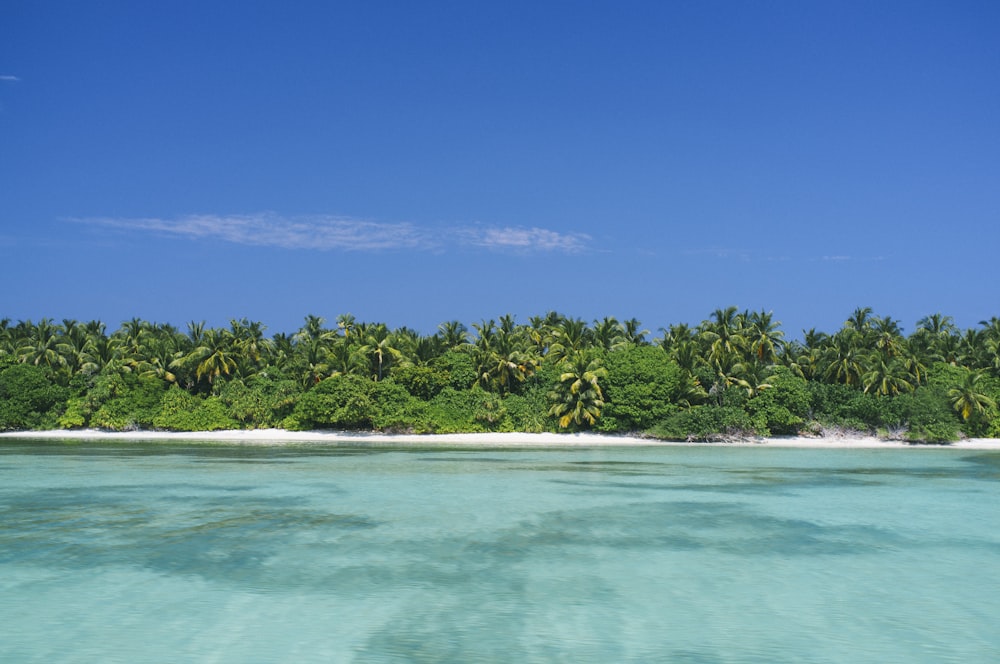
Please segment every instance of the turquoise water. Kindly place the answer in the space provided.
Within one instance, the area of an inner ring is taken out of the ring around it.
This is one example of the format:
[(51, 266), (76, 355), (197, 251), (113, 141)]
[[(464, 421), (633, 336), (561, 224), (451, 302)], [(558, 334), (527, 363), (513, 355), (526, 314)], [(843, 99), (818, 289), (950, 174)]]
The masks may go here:
[(941, 449), (835, 450), (700, 447), (504, 450), (54, 444), (7, 441), (0, 445), (0, 662), (181, 662), (1000, 662), (1000, 454)]

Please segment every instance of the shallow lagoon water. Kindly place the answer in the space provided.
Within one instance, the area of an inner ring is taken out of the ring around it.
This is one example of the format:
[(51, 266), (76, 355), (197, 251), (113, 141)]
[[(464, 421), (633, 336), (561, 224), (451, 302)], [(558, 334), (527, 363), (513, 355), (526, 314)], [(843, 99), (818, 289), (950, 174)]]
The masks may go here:
[(0, 662), (553, 662), (996, 662), (1000, 653), (1000, 453), (941, 449), (787, 449), (756, 447), (680, 447), (504, 449), (52, 443), (9, 441), (0, 444)]

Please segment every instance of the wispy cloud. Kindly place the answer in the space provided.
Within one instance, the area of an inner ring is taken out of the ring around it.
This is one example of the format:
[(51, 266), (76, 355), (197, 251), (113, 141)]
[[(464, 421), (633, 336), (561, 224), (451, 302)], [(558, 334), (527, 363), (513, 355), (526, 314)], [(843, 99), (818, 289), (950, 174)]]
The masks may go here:
[(404, 222), (392, 223), (333, 216), (286, 217), (273, 213), (248, 215), (189, 215), (173, 219), (157, 218), (118, 218), (106, 217), (74, 218), (67, 221), (124, 231), (150, 233), (163, 236), (196, 240), (220, 240), (236, 244), (294, 249), (369, 251), (402, 249), (417, 250), (441, 250), (453, 246), (472, 246), (497, 250), (557, 252), (576, 252), (585, 249), (589, 237), (582, 234), (563, 234), (548, 229), (508, 227), (497, 228), (478, 225), (430, 228)]
[(472, 227), (461, 230), (459, 234), (464, 244), (498, 250), (561, 252), (573, 253), (583, 251), (591, 239), (589, 235), (578, 233), (563, 233), (535, 227), (530, 228), (508, 227), (497, 228), (483, 227)]
[(251, 215), (192, 215), (172, 219), (150, 218), (87, 218), (70, 220), (91, 225), (199, 240), (215, 239), (238, 244), (257, 246), (270, 246), (288, 249), (347, 250), (372, 250), (410, 248), (428, 248), (431, 244), (430, 236), (410, 224), (402, 223), (392, 224), (329, 216), (319, 217), (285, 218), (274, 214)]
[(19, 77), (11, 75), (0, 75), (0, 81), (12, 82), (16, 82), (21, 80)]
[(751, 254), (748, 250), (717, 247), (712, 248), (692, 249), (685, 252), (687, 255), (698, 256), (723, 260), (730, 260), (749, 261), (751, 258)]

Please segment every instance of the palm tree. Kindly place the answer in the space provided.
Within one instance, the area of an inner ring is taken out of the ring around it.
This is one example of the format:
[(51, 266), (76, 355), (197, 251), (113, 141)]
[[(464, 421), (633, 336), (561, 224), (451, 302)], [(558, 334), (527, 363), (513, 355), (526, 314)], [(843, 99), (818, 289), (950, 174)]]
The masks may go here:
[(849, 318), (845, 322), (843, 327), (851, 329), (864, 334), (871, 329), (871, 317), (874, 310), (870, 307), (860, 307), (855, 309)]
[(719, 379), (728, 382), (725, 377), (730, 374), (730, 369), (739, 362), (746, 341), (743, 335), (743, 329), (744, 317), (738, 313), (737, 307), (732, 306), (725, 309), (716, 309), (712, 315), (712, 319), (705, 321), (699, 326), (700, 332), (699, 337), (707, 348), (706, 358)]
[(347, 313), (338, 315), (336, 320), (338, 328), (344, 333), (345, 338), (349, 338), (356, 325), (356, 319), (352, 314)]
[(208, 384), (212, 386), (217, 378), (223, 375), (229, 376), (237, 367), (237, 356), (233, 348), (231, 334), (226, 330), (220, 330), (212, 328), (204, 331), (200, 345), (187, 354), (182, 356), (170, 363), (169, 368), (187, 368), (194, 367), (196, 380), (207, 379)]
[(4, 318), (0, 320), (0, 357), (7, 355), (14, 355), (15, 351), (13, 331), (10, 327), (10, 318)]
[(875, 317), (872, 322), (871, 329), (874, 336), (874, 344), (876, 349), (882, 356), (887, 358), (896, 357), (902, 354), (903, 339), (898, 321), (893, 320), (891, 317)]
[(893, 359), (888, 361), (883, 357), (875, 356), (875, 359), (861, 378), (865, 393), (870, 392), (884, 396), (893, 396), (903, 392), (911, 392), (915, 387), (903, 362)]
[(382, 379), (386, 362), (401, 357), (401, 353), (396, 347), (388, 329), (385, 324), (380, 323), (375, 325), (365, 326), (361, 338), (361, 345), (359, 352), (369, 357), (373, 368), (374, 379), (378, 381)]
[(948, 390), (948, 396), (952, 406), (961, 416), (964, 421), (968, 421), (973, 414), (981, 414), (986, 412), (987, 408), (996, 408), (996, 402), (980, 390), (979, 385), (984, 375), (982, 371), (972, 371), (967, 369), (963, 376), (962, 381)]
[(445, 348), (452, 350), (469, 346), (469, 332), (467, 327), (458, 320), (442, 322), (438, 327), (438, 333)]
[(861, 336), (854, 328), (846, 327), (832, 337), (824, 355), (823, 361), (826, 367), (823, 373), (824, 379), (831, 382), (856, 386), (860, 385), (862, 376), (867, 370), (867, 358), (863, 350), (860, 346)]
[(201, 345), (204, 334), (206, 322), (204, 321), (191, 321), (187, 323), (187, 343), (190, 350)]
[(621, 323), (614, 317), (606, 317), (600, 320), (595, 320), (591, 335), (594, 345), (606, 352), (610, 352), (619, 348), (626, 343), (625, 338), (625, 330)]
[(625, 343), (635, 345), (647, 345), (645, 338), (649, 333), (649, 330), (645, 329), (640, 330), (641, 324), (635, 317), (622, 322), (623, 330), (623, 334)]
[(750, 350), (756, 357), (758, 362), (773, 363), (776, 359), (778, 352), (784, 344), (783, 338), (784, 334), (779, 328), (780, 322), (773, 321), (773, 313), (761, 311), (750, 314), (749, 319), (749, 326), (747, 333)]
[(231, 337), (234, 348), (243, 358), (245, 364), (251, 367), (257, 367), (261, 363), (262, 357), (270, 351), (270, 342), (264, 336), (265, 325), (258, 321), (250, 321), (243, 317), (238, 321), (234, 319), (230, 320), (231, 328)]
[(748, 396), (752, 398), (764, 390), (773, 387), (772, 382), (774, 378), (774, 365), (762, 363), (752, 358), (748, 361), (736, 364), (733, 368), (731, 375), (726, 376), (728, 384), (734, 385), (746, 391)]
[(504, 394), (533, 374), (539, 363), (537, 358), (530, 352), (530, 341), (526, 335), (520, 332), (523, 328), (497, 328), (495, 321), (489, 320), (473, 325), (478, 335), (472, 351), (478, 377), (477, 381), (482, 387)]
[(16, 352), (20, 362), (48, 368), (53, 376), (68, 365), (65, 355), (68, 348), (60, 339), (58, 328), (47, 318), (42, 318), (36, 326), (27, 320), (26, 327), (30, 332)]
[(91, 339), (85, 327), (73, 319), (62, 319), (62, 346), (67, 362), (67, 367), (71, 376), (86, 370), (96, 369), (96, 365), (91, 362), (87, 351), (91, 344)]
[(607, 370), (603, 368), (598, 359), (591, 359), (580, 353), (565, 363), (556, 388), (549, 396), (553, 401), (548, 413), (558, 418), (560, 428), (592, 426), (600, 416), (604, 403), (602, 392), (598, 380), (607, 376)]
[(369, 368), (369, 360), (361, 351), (361, 346), (350, 342), (345, 338), (334, 345), (326, 357), (326, 361), (323, 365), (323, 369), (329, 376), (350, 375), (367, 376)]
[(551, 341), (546, 359), (550, 359), (554, 362), (559, 362), (580, 353), (589, 347), (589, 330), (585, 322), (581, 319), (565, 318), (551, 330)]

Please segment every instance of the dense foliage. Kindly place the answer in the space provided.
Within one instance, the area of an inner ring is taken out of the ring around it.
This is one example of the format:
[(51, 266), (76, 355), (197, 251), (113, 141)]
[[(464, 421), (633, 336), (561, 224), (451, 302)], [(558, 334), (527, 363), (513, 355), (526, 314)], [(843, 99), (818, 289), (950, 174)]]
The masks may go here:
[(468, 327), (457, 321), (443, 323), (433, 336), (340, 316), (332, 327), (309, 315), (297, 333), (266, 336), (262, 323), (235, 319), (228, 328), (206, 328), (204, 323), (189, 323), (184, 333), (172, 326), (132, 319), (110, 334), (102, 322), (0, 320), (0, 430), (71, 428), (194, 430), (267, 427), (426, 432), (593, 430), (638, 433), (673, 439), (852, 431), (930, 442), (950, 441), (962, 435), (1000, 437), (1000, 319), (995, 317), (963, 332), (941, 313), (922, 318), (913, 334), (904, 335), (898, 321), (857, 308), (836, 333), (805, 331), (801, 341), (788, 341), (771, 314), (729, 308), (716, 310), (698, 326), (672, 325), (655, 338), (635, 320), (604, 319), (591, 323), (554, 313), (519, 324), (509, 315)]

